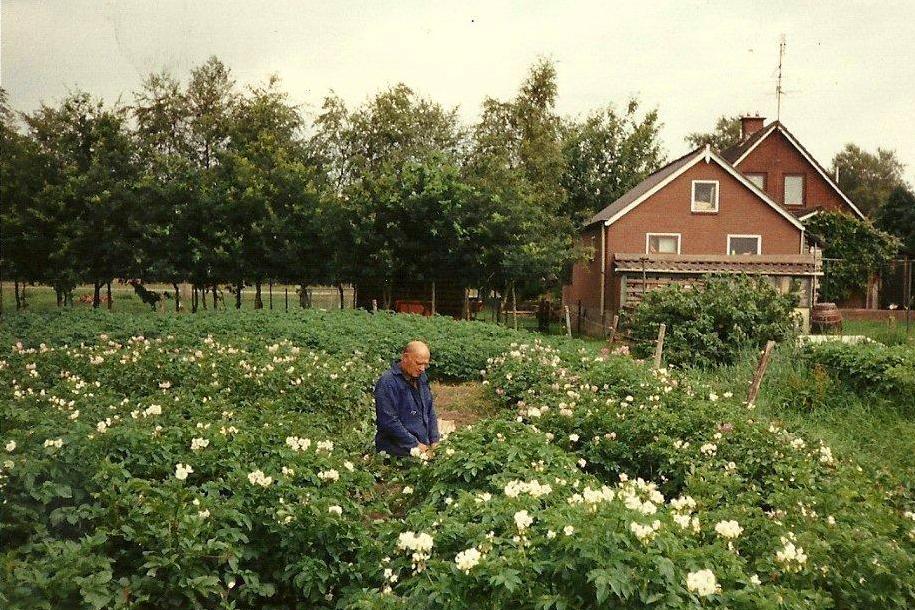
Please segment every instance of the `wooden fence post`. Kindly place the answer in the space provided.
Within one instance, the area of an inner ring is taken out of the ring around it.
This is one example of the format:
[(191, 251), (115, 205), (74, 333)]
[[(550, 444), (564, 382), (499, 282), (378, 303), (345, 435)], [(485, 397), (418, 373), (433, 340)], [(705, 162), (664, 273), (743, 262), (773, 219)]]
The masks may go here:
[(753, 406), (758, 396), (762, 380), (770, 361), (772, 351), (776, 343), (775, 341), (769, 340), (766, 345), (760, 359), (749, 390), (747, 401), (747, 406)]
[(582, 313), (583, 309), (582, 308), (582, 303), (580, 298), (577, 305), (577, 320), (576, 324), (577, 328), (577, 335), (581, 338)]
[(512, 284), (512, 297), (513, 319), (513, 324), (514, 330), (518, 330), (517, 302), (514, 281)]
[(666, 332), (666, 324), (661, 323), (659, 329), (654, 358), (654, 369), (659, 369), (661, 365), (664, 341)]
[(570, 311), (568, 306), (564, 306), (564, 310), (566, 326), (567, 334), (568, 337), (572, 337), (571, 325), (570, 318)]
[(285, 301), (285, 311), (288, 312), (288, 286), (286, 286), (284, 290), (285, 291), (284, 295)]
[(372, 299), (372, 311), (373, 313), (377, 313), (378, 309), (377, 308), (377, 299)]
[(613, 317), (609, 335), (608, 342), (611, 347), (616, 337), (619, 318), (618, 314), (615, 314)]

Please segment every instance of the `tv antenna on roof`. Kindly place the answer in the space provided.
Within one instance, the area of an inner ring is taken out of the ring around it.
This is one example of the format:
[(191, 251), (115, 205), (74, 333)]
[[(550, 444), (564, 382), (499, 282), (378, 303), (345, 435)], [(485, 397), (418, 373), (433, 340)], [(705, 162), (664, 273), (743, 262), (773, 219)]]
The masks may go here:
[(777, 100), (777, 120), (780, 120), (780, 116), (781, 96), (785, 93), (782, 87), (782, 74), (783, 58), (786, 46), (786, 38), (785, 34), (780, 35), (779, 48), (779, 57), (778, 72), (776, 92)]

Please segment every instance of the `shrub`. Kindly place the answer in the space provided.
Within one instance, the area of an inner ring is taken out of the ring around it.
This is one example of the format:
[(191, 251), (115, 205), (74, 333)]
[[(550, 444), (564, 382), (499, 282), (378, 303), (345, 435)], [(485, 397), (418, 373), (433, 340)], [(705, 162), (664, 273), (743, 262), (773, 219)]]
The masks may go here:
[(895, 400), (903, 410), (910, 413), (915, 413), (915, 347), (904, 345), (888, 347), (878, 344), (866, 344), (850, 345), (832, 342), (810, 346), (807, 352), (814, 363), (826, 368), (833, 378), (860, 393), (870, 396), (877, 394)]
[(761, 348), (767, 340), (783, 341), (794, 337), (795, 329), (793, 310), (796, 300), (793, 294), (780, 295), (773, 286), (763, 279), (744, 276), (710, 276), (700, 285), (690, 286), (672, 285), (647, 293), (642, 301), (624, 321), (634, 342), (633, 350), (637, 356), (646, 357), (652, 353), (660, 324), (666, 324), (664, 354), (666, 362), (673, 365), (704, 367), (735, 363), (743, 350)]

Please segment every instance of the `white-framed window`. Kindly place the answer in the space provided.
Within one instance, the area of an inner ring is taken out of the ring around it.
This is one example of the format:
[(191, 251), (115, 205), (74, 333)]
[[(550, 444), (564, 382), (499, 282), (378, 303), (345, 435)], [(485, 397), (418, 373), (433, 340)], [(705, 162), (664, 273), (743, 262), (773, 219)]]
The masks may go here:
[(804, 206), (804, 175), (784, 175), (784, 201), (785, 205)]
[(718, 181), (706, 180), (692, 180), (691, 212), (708, 213), (717, 213), (719, 205), (719, 185)]
[(761, 255), (761, 235), (727, 235), (727, 254), (732, 255)]
[(765, 191), (766, 181), (766, 173), (751, 173), (747, 175), (747, 179), (751, 182), (761, 190)]
[(680, 249), (681, 235), (678, 233), (646, 233), (646, 253), (680, 254)]

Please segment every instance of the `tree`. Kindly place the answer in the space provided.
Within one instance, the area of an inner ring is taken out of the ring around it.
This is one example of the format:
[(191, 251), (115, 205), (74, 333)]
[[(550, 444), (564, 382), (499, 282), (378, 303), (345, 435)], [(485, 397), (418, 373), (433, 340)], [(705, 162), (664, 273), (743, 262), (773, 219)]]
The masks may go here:
[(714, 130), (710, 133), (696, 132), (689, 134), (685, 139), (686, 143), (693, 149), (702, 147), (708, 144), (716, 151), (722, 151), (740, 142), (741, 134), (741, 124), (739, 116), (732, 116), (722, 115), (717, 119)]
[(806, 221), (807, 232), (824, 245), (823, 252), (824, 257), (832, 260), (828, 262), (820, 288), (820, 301), (841, 301), (847, 299), (853, 291), (865, 289), (869, 278), (884, 271), (901, 244), (897, 238), (876, 228), (870, 220), (863, 221), (840, 212), (821, 212)]
[(137, 174), (135, 150), (127, 126), (127, 108), (108, 106), (84, 92), (70, 94), (57, 108), (44, 105), (37, 111), (25, 117), (34, 139), (51, 159), (56, 178), (43, 189), (41, 196), (43, 213), (52, 225), (52, 233), (59, 240), (52, 255), (53, 275), (72, 273), (94, 283), (93, 307), (100, 306), (100, 288), (109, 283), (124, 269), (123, 257), (134, 245), (128, 230), (128, 219), (135, 209), (134, 190)]
[[(55, 236), (53, 232), (54, 221), (45, 217), (39, 209), (39, 198), (46, 182), (51, 179), (50, 161), (33, 140), (19, 131), (20, 125), (16, 113), (9, 107), (7, 92), (0, 87), (0, 149), (3, 153), (0, 157), (0, 211), (0, 272), (5, 277), (15, 279), (15, 294), (17, 309), (23, 304), (18, 282), (31, 282), (45, 280), (50, 258), (54, 250)], [(63, 294), (58, 290), (58, 305)]]
[(625, 113), (617, 113), (612, 106), (592, 113), (582, 121), (568, 123), (563, 141), (563, 151), (566, 161), (566, 169), (561, 181), (567, 193), (567, 202), (564, 214), (579, 225), (624, 194), (660, 166), (663, 158), (659, 137), (660, 124), (656, 109), (639, 118), (638, 114), (639, 102), (634, 99), (628, 103)]
[(901, 251), (909, 256), (915, 256), (915, 193), (903, 186), (897, 186), (890, 194), (878, 211), (876, 224), (881, 229), (899, 238), (902, 244)]
[(867, 217), (874, 218), (878, 210), (887, 200), (894, 189), (906, 185), (903, 177), (904, 165), (897, 159), (895, 151), (878, 148), (876, 154), (870, 153), (849, 142), (832, 160), (832, 174), (838, 173), (838, 186), (856, 205)]

